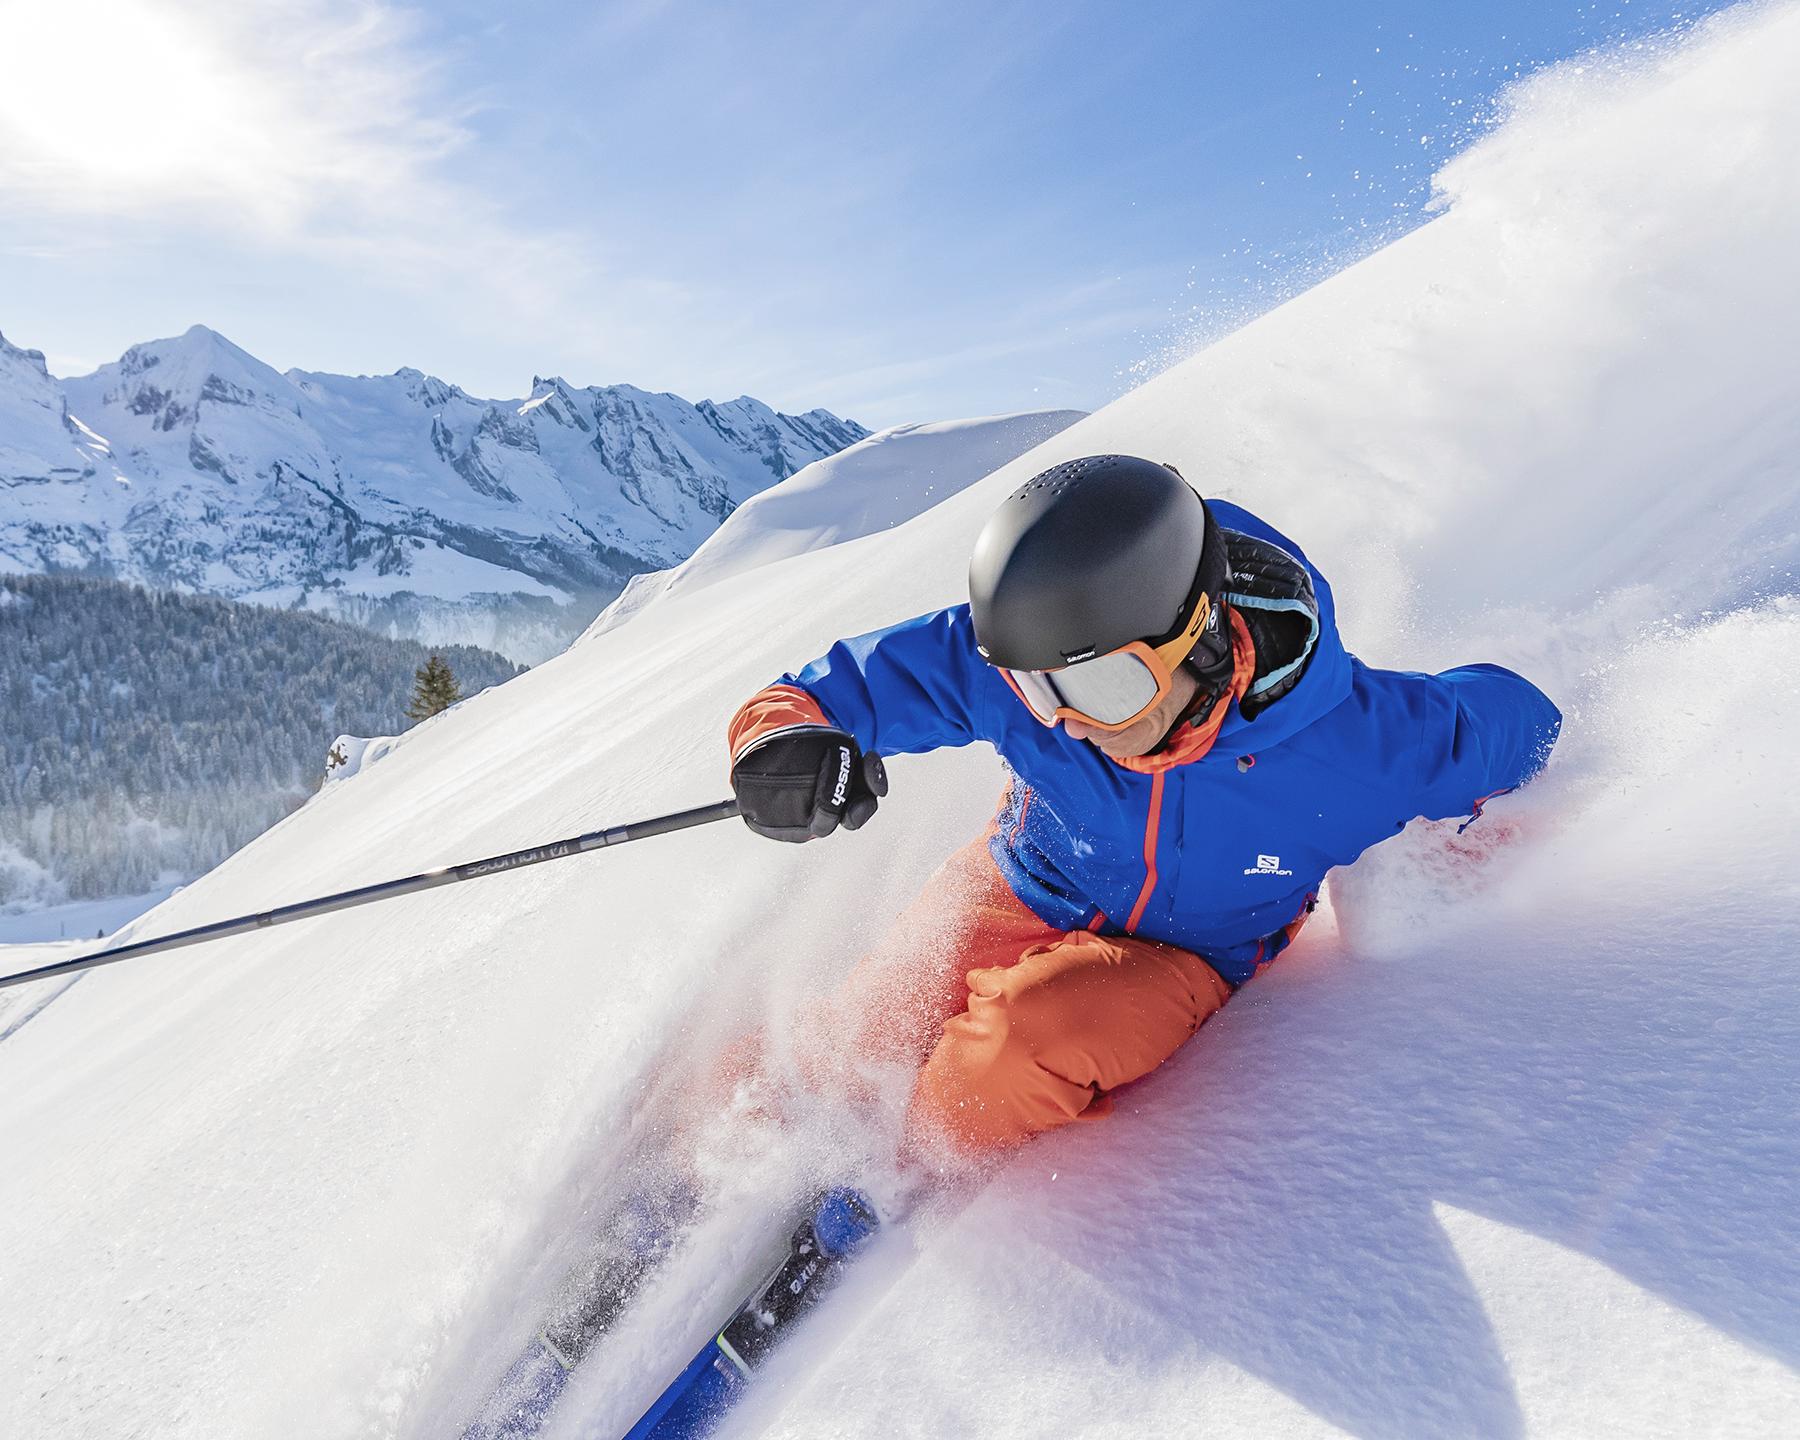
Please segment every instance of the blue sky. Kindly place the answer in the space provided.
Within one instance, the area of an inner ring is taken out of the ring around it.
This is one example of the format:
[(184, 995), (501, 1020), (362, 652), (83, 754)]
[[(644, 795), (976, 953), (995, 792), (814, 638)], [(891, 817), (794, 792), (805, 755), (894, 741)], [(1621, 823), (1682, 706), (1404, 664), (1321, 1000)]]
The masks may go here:
[(1639, 0), (1388, 3), (813, 3), (394, 3), (370, 0), (0, 0), (0, 330), (68, 375), (92, 369), (134, 342), (209, 323), (275, 366), (374, 373), (414, 364), (486, 396), (522, 396), (537, 373), (723, 398), (748, 392), (788, 410), (822, 405), (874, 425), (1039, 407), (1095, 408), (1182, 353), (1419, 218), (1434, 167), (1477, 131), (1509, 76), (1595, 45), (1632, 39), (1718, 8)]

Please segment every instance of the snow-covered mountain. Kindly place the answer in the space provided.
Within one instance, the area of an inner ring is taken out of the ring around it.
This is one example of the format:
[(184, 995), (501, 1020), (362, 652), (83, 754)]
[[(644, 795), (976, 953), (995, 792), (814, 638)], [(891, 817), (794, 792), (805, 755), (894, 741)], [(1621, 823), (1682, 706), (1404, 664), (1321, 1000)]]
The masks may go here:
[(577, 388), (558, 378), (537, 379), (525, 400), (487, 401), (411, 369), (380, 378), (276, 371), (211, 330), (198, 325), (179, 338), (140, 345), (89, 376), (57, 383), (38, 354), (0, 340), (0, 569), (82, 569), (270, 604), (324, 608), (377, 628), (434, 641), (475, 640), (533, 660), (556, 650), (635, 574), (680, 562), (744, 499), (866, 435), (862, 427), (820, 410), (785, 416), (746, 396), (723, 405), (618, 386)]
[[(744, 695), (837, 637), (962, 598), (968, 546), (987, 513), (1033, 470), (1083, 452), (1149, 453), (1292, 533), (1333, 581), (1348, 642), (1376, 664), (1512, 663), (1545, 686), (1568, 718), (1550, 771), (1468, 831), (1420, 825), (1337, 874), (1302, 939), (1106, 1119), (1045, 1138), (1010, 1160), (966, 1210), (883, 1242), (719, 1436), (755, 1436), (1757, 1436), (1790, 1434), (1800, 1399), (1800, 926), (1793, 870), (1800, 847), (1800, 262), (1800, 6), (1735, 10), (1671, 47), (1558, 67), (1523, 88), (1505, 125), (1442, 172), (1442, 218), (900, 525), (670, 593), (621, 624), (423, 727), (138, 924), (138, 937), (721, 797), (724, 722)], [(761, 1023), (778, 1067), (818, 1042), (803, 1018), (949, 850), (983, 829), (1001, 780), (993, 755), (977, 747), (891, 761), (892, 792), (864, 831), (791, 847), (721, 824), (89, 974), (0, 1048), (0, 1434), (453, 1436), (579, 1248), (648, 1094), (692, 1076), (724, 1042)], [(572, 1384), (551, 1437), (621, 1434), (718, 1316), (770, 1174), (831, 1175), (855, 1126), (823, 1105), (779, 1131), (739, 1115), (705, 1132), (720, 1193), (742, 1203), (696, 1233)]]
[(0, 334), (0, 487), (19, 492), (28, 486), (79, 485), (91, 479), (109, 458), (105, 442), (85, 429), (70, 414), (67, 399), (58, 382), (49, 375), (42, 352), (15, 346)]

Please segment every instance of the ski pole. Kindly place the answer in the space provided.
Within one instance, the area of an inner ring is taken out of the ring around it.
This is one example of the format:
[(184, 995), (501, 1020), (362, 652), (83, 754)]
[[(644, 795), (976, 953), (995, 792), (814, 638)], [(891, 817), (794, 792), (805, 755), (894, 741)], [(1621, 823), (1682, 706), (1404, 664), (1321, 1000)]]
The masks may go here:
[(366, 904), (396, 896), (499, 873), (735, 817), (739, 812), (736, 800), (728, 800), (546, 844), (298, 902), (267, 911), (203, 925), (161, 937), (130, 943), (0, 978), (0, 989), (66, 974)]

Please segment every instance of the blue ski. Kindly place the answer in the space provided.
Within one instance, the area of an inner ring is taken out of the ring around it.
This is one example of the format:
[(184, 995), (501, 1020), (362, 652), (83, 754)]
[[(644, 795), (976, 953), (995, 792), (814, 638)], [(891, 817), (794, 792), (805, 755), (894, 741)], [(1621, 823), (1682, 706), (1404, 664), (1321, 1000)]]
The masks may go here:
[(684, 1225), (691, 1219), (697, 1203), (692, 1190), (678, 1184), (658, 1194), (637, 1196), (615, 1212), (591, 1261), (566, 1279), (558, 1308), (531, 1343), (524, 1348), (483, 1406), (480, 1415), (463, 1431), (462, 1440), (528, 1440), (542, 1430), (575, 1368), (618, 1319), (654, 1267), (667, 1255)]
[(873, 1204), (857, 1190), (839, 1187), (818, 1196), (792, 1235), (788, 1252), (777, 1268), (757, 1285), (727, 1324), (688, 1364), (626, 1436), (624, 1440), (695, 1440), (710, 1433), (747, 1389), (757, 1368), (841, 1275), (850, 1257), (880, 1226)]

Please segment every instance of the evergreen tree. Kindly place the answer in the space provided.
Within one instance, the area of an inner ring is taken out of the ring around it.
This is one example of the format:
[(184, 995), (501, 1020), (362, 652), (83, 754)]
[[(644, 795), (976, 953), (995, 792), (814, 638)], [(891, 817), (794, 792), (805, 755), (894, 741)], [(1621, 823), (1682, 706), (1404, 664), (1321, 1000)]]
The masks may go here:
[(450, 668), (439, 655), (432, 653), (425, 664), (416, 670), (413, 697), (406, 713), (409, 719), (421, 721), (439, 713), (463, 699), (459, 685)]

